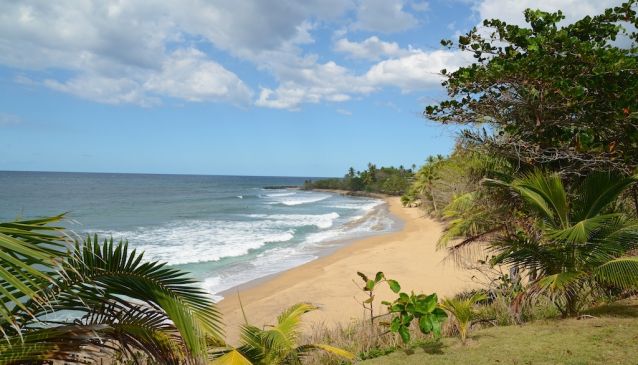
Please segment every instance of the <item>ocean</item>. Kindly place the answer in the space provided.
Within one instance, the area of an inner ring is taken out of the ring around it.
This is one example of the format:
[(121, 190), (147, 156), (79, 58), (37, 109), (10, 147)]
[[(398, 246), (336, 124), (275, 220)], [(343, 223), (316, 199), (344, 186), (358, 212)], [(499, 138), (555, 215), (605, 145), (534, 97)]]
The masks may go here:
[(337, 248), (348, 240), (395, 230), (398, 225), (382, 200), (362, 197), (352, 197), (329, 193), (265, 187), (302, 185), (306, 177), (259, 177), (92, 173), (15, 172), (0, 172), (0, 221), (68, 213), (64, 225), (80, 236), (91, 234), (128, 240), (130, 246), (144, 251), (147, 259), (160, 260), (190, 272), (202, 282), (203, 287), (218, 299), (222, 291), (308, 262)]

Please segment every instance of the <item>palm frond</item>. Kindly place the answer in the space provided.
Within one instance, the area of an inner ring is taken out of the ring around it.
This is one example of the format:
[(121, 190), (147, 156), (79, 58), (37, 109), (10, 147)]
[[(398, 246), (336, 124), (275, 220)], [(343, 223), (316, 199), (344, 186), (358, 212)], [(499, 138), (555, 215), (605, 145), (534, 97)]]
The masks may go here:
[(124, 240), (114, 244), (113, 238), (106, 240), (100, 245), (96, 236), (76, 245), (67, 265), (73, 269), (73, 274), (68, 275), (59, 285), (60, 290), (86, 293), (86, 287), (97, 287), (101, 293), (113, 299), (117, 296), (141, 301), (151, 306), (162, 310), (178, 329), (190, 351), (195, 354), (204, 354), (206, 347), (204, 341), (207, 336), (222, 338), (220, 315), (209, 295), (198, 286), (196, 281), (180, 270), (167, 267), (163, 263), (143, 261), (143, 254), (128, 250), (128, 245)]
[(583, 220), (594, 217), (602, 212), (609, 204), (613, 203), (624, 190), (630, 185), (636, 182), (636, 176), (626, 177), (611, 173), (603, 173), (599, 172), (590, 174), (577, 189), (578, 193), (574, 202), (575, 207), (574, 212), (578, 220)]
[(27, 299), (41, 306), (47, 305), (46, 298), (42, 297), (40, 291), (53, 282), (52, 274), (60, 269), (60, 264), (66, 254), (66, 238), (61, 227), (50, 225), (63, 219), (63, 215), (39, 219), (0, 223), (0, 328), (8, 324), (17, 328), (17, 319), (14, 313), (16, 308), (22, 310), (28, 315), (33, 315), (24, 304)]
[(511, 185), (523, 198), (533, 208), (542, 213), (541, 216), (549, 221), (559, 220), (561, 226), (567, 226), (569, 221), (569, 208), (567, 200), (567, 194), (560, 177), (556, 174), (545, 174), (538, 170), (527, 174), (520, 178), (514, 180)]
[(308, 345), (303, 345), (296, 348), (295, 351), (300, 354), (304, 354), (311, 351), (317, 350), (321, 350), (325, 352), (329, 353), (348, 360), (355, 360), (355, 355), (350, 352), (340, 348), (325, 344), (306, 344)]
[(572, 222), (572, 224), (566, 227), (554, 228), (550, 228), (546, 230), (547, 237), (551, 239), (574, 244), (580, 244), (588, 242), (595, 234), (598, 231), (602, 230), (606, 226), (621, 217), (621, 214), (605, 214), (595, 216), (576, 222)]
[(212, 361), (212, 364), (217, 365), (251, 365), (256, 364), (243, 355), (238, 349), (231, 349), (220, 356), (216, 358)]
[(638, 257), (621, 257), (608, 262), (595, 269), (594, 274), (596, 279), (604, 283), (613, 285), (625, 289), (638, 287)]
[(558, 293), (573, 291), (576, 287), (582, 283), (582, 281), (586, 274), (582, 272), (564, 272), (546, 276), (538, 280), (532, 285), (537, 292)]

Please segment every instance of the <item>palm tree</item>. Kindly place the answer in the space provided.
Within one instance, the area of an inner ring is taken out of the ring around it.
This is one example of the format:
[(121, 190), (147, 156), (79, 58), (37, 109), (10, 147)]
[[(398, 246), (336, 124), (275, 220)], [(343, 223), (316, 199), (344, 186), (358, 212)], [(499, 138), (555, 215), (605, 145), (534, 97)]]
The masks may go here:
[(624, 177), (606, 173), (596, 173), (589, 176), (569, 195), (558, 174), (545, 174), (536, 170), (512, 181), (488, 180), (487, 184), (505, 188), (524, 202), (521, 209), (523, 216), (533, 218), (533, 224), (527, 227), (523, 224), (500, 235), (488, 245), (495, 254), (491, 264), (514, 265), (526, 270), (530, 275), (531, 281), (528, 287), (528, 293), (533, 294), (543, 293), (551, 295), (563, 316), (577, 315), (583, 303), (585, 293), (609, 286), (630, 288), (638, 286), (638, 257), (625, 256), (638, 247), (638, 221), (614, 210), (612, 205), (626, 188), (636, 181), (636, 177)]
[(237, 348), (228, 347), (219, 349), (213, 352), (214, 364), (221, 365), (269, 365), (300, 364), (303, 357), (316, 350), (322, 350), (350, 360), (354, 358), (352, 354), (344, 350), (325, 344), (299, 344), (301, 333), (299, 328), (302, 314), (318, 309), (317, 307), (307, 303), (300, 303), (290, 307), (282, 312), (278, 317), (275, 325), (266, 326), (262, 329), (247, 323), (241, 327), (241, 346)]
[(442, 301), (441, 307), (448, 312), (454, 317), (456, 326), (462, 343), (465, 344), (468, 333), (476, 316), (476, 312), (474, 306), (478, 303), (486, 300), (487, 298), (486, 294), (482, 292), (477, 292), (470, 296), (465, 298), (447, 298)]
[(4, 338), (0, 343), (0, 364), (8, 364), (54, 360), (77, 363), (123, 354), (126, 358), (136, 360), (139, 354), (156, 362), (172, 364), (205, 360), (209, 342), (221, 342), (220, 317), (209, 295), (182, 271), (167, 267), (162, 263), (144, 261), (142, 253), (129, 250), (126, 241), (115, 242), (111, 239), (99, 243), (97, 236), (69, 244), (70, 240), (64, 233), (62, 228), (48, 225), (62, 220), (62, 215), (43, 219), (0, 224), (0, 301), (3, 311), (0, 325)]

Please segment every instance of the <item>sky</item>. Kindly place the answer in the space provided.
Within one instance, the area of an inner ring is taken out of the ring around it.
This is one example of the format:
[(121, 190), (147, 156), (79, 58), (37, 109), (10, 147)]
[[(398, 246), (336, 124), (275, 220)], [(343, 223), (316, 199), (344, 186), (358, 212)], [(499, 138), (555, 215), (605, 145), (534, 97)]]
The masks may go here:
[(0, 0), (0, 170), (153, 173), (279, 176), (340, 176), (351, 166), (363, 170), (369, 161), (381, 165), (420, 165), (429, 155), (450, 153), (459, 127), (438, 125), (422, 117), (424, 107), (446, 98), (439, 70), (453, 70), (472, 61), (470, 55), (440, 47), (440, 39), (454, 38), (491, 17), (522, 25), (524, 8), (563, 9), (569, 22), (620, 3), (614, 0), (285, 0), (126, 0), (24, 1)]

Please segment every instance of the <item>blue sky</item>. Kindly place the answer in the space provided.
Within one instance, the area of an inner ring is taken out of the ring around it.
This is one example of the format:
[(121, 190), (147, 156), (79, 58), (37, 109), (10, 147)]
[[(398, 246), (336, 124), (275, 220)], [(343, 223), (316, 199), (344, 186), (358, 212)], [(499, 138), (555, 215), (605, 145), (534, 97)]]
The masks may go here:
[(497, 17), (520, 25), (525, 7), (568, 10), (568, 20), (598, 12), (618, 1), (568, 0), (535, 1), (529, 0), (338, 0), (294, 1), (232, 0), (132, 1), (0, 1), (0, 170), (18, 170), (301, 176), (339, 176), (350, 166), (363, 169), (368, 161), (382, 165), (419, 164), (429, 155), (450, 153), (458, 128), (436, 125), (420, 116), (425, 106), (445, 97), (438, 71), (444, 67), (450, 70), (469, 62), (470, 56), (439, 47), (439, 39), (451, 38), (479, 23), (481, 19)]

